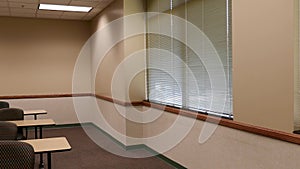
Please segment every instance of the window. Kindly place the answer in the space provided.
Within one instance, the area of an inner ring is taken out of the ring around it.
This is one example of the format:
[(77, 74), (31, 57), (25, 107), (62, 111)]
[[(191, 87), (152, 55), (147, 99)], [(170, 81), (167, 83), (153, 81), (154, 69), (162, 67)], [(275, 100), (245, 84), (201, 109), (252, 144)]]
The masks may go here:
[[(211, 114), (229, 118), (233, 118), (232, 109), (232, 93), (231, 76), (232, 72), (231, 41), (231, 0), (171, 0), (167, 1), (155, 0), (147, 0), (147, 12), (157, 12), (155, 13), (149, 13), (147, 17), (147, 27), (148, 31), (147, 38), (147, 64), (148, 68), (147, 77), (147, 83), (148, 99), (150, 102), (159, 103), (176, 107), (194, 110), (199, 112)], [(209, 43), (204, 39), (197, 46), (197, 50), (190, 48), (189, 44), (192, 40), (194, 35), (189, 30), (190, 23), (196, 26), (208, 39)], [(213, 88), (211, 72), (214, 76), (214, 80), (220, 80), (225, 79), (225, 84), (223, 88)], [(212, 58), (209, 62), (203, 60), (199, 55), (204, 56), (209, 59), (217, 56), (220, 62), (214, 62)], [(209, 63), (210, 70), (207, 69), (207, 63)], [(221, 72), (216, 69), (222, 68)], [(177, 19), (178, 16), (183, 19)], [(182, 20), (187, 21), (189, 22), (182, 22)], [(221, 96), (225, 98), (221, 100)], [(217, 67), (221, 64), (221, 67)]]

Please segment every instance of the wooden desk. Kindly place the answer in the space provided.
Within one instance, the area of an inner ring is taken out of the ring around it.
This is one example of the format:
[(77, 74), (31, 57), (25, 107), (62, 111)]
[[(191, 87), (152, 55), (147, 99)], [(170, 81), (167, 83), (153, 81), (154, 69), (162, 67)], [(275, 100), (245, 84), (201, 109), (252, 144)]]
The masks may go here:
[[(40, 129), (40, 140), (42, 137), (42, 127), (45, 126), (51, 126), (55, 125), (55, 122), (51, 119), (40, 119), (36, 120), (24, 120), (8, 121), (14, 123), (19, 127), (39, 127)], [(35, 131), (35, 135), (37, 136), (37, 131)]]
[(33, 115), (35, 120), (37, 120), (37, 115), (40, 115), (47, 114), (47, 111), (45, 110), (25, 110), (24, 113), (25, 116), (32, 115)]
[[(27, 140), (22, 140), (22, 142), (24, 142), (28, 143), (33, 146), (35, 153), (41, 154), (42, 153), (47, 153), (48, 165), (48, 169), (51, 169), (51, 153), (56, 152), (70, 151), (71, 149), (71, 147), (69, 143), (65, 137), (58, 137), (56, 138), (47, 138), (43, 139)], [(42, 162), (41, 165), (43, 166)]]
[(14, 123), (19, 127), (33, 127), (38, 126), (36, 127), (44, 126), (48, 126), (55, 125), (55, 122), (51, 119), (40, 119), (36, 120), (24, 120), (8, 121)]

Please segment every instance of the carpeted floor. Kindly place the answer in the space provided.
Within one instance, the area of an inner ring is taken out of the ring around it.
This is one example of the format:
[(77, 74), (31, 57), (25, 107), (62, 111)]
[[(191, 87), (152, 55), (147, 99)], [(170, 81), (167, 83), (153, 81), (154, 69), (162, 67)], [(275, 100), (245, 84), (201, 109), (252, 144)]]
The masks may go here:
[[(128, 158), (116, 155), (109, 152), (103, 149), (92, 141), (87, 135), (81, 127), (71, 127), (73, 128), (48, 129), (44, 129), (43, 132), (44, 138), (53, 137), (59, 137), (63, 136), (67, 138), (71, 146), (72, 146), (72, 150), (68, 152), (60, 152), (52, 154), (52, 168), (55, 169), (173, 169), (175, 168), (164, 161), (156, 157), (138, 158)], [(94, 127), (90, 126), (87, 130), (94, 132), (93, 135), (97, 135), (97, 139), (101, 139), (105, 145), (109, 147), (114, 150), (125, 153), (127, 152), (134, 156), (146, 155), (150, 153), (143, 149), (135, 150), (129, 150), (125, 151), (122, 147), (111, 140), (111, 139)], [(39, 157), (40, 156), (36, 155), (36, 168), (38, 168), (39, 161)], [(47, 168), (47, 159), (44, 154), (45, 168)], [(30, 132), (30, 137), (33, 137), (33, 132)]]

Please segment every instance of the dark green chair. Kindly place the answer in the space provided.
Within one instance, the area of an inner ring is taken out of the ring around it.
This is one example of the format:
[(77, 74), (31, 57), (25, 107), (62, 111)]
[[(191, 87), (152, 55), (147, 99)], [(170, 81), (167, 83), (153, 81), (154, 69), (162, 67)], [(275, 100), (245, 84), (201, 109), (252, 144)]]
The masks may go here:
[(34, 169), (35, 159), (35, 155), (33, 147), (30, 144), (18, 141), (0, 141), (0, 168), (3, 169)]
[(16, 124), (9, 122), (4, 121), (0, 121), (0, 140), (17, 140), (18, 132), (18, 130)]
[[(24, 120), (24, 113), (22, 109), (12, 108), (2, 108), (4, 109), (0, 109), (0, 121), (11, 121), (20, 120)], [(23, 129), (24, 128), (18, 127), (18, 134), (17, 139), (19, 140), (26, 139), (26, 138), (23, 134)]]
[(9, 103), (4, 101), (0, 101), (0, 109), (5, 108), (9, 108)]

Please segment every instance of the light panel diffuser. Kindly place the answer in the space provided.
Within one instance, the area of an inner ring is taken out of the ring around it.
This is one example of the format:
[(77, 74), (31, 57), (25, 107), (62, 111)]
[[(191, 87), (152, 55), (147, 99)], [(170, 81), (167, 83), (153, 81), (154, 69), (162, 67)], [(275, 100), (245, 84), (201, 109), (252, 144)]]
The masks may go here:
[(40, 4), (39, 7), (39, 9), (44, 10), (49, 10), (64, 11), (82, 12), (89, 12), (92, 8), (92, 7), (76, 6), (61, 5), (49, 4)]

